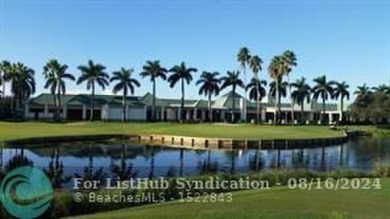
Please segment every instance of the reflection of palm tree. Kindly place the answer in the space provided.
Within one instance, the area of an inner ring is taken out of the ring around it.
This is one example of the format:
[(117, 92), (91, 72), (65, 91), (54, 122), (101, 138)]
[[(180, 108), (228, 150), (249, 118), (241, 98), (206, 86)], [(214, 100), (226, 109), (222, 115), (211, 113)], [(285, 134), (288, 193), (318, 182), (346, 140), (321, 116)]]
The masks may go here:
[(263, 161), (262, 163), (261, 158), (260, 151), (258, 150), (256, 150), (254, 155), (249, 158), (249, 169), (255, 171), (261, 170), (263, 165)]
[(51, 161), (50, 161), (47, 169), (44, 169), (44, 171), (51, 181), (54, 188), (62, 188), (62, 184), (65, 183), (69, 182), (72, 178), (68, 176), (64, 176), (63, 164), (60, 160), (60, 151), (59, 147), (55, 147), (51, 156)]
[(111, 166), (111, 171), (114, 175), (113, 178), (115, 179), (122, 180), (126, 180), (131, 178), (135, 178), (137, 175), (137, 173), (133, 171), (133, 165), (132, 163), (128, 164), (126, 161), (126, 153), (125, 146), (126, 145), (122, 144), (121, 155), (121, 161), (120, 165), (114, 164), (114, 162)]
[(87, 166), (85, 167), (83, 172), (83, 176), (80, 175), (76, 173), (74, 177), (81, 178), (86, 181), (89, 180), (96, 180), (102, 182), (103, 182), (106, 177), (107, 174), (104, 172), (104, 168), (102, 167), (96, 170), (95, 170), (93, 162), (93, 155), (92, 144), (89, 144), (88, 147), (88, 157), (89, 162)]
[(207, 158), (202, 161), (198, 162), (198, 169), (200, 172), (200, 174), (217, 173), (219, 169), (219, 164), (217, 160), (213, 162), (211, 162), (211, 150), (208, 150), (207, 153)]
[(180, 162), (179, 175), (182, 176), (183, 176), (184, 160), (184, 150), (182, 147), (180, 150)]
[(18, 167), (29, 166), (33, 167), (34, 166), (33, 161), (29, 160), (28, 158), (24, 156), (24, 152), (23, 154), (24, 149), (21, 149), (21, 153), (19, 154), (17, 154), (11, 158), (5, 166), (5, 171), (3, 172), (7, 173), (12, 170), (18, 168)]
[(151, 154), (150, 158), (151, 158), (150, 164), (150, 168), (149, 179), (152, 179), (154, 177), (155, 163), (155, 156), (154, 147), (151, 147)]
[(231, 174), (235, 173), (236, 165), (235, 159), (238, 155), (238, 150), (230, 150), (225, 152), (227, 158), (230, 159), (230, 171), (229, 169), (230, 174)]

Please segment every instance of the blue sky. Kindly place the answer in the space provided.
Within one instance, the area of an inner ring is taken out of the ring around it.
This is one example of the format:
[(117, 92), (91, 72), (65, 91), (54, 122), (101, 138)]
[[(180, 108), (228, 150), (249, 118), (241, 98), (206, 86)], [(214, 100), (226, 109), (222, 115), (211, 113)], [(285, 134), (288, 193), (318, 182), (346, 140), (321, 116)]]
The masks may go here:
[[(224, 75), (227, 70), (239, 70), (239, 65), (236, 60), (236, 53), (240, 47), (247, 46), (253, 54), (259, 55), (264, 62), (260, 77), (270, 80), (266, 69), (270, 59), (288, 49), (294, 50), (298, 59), (298, 65), (293, 71), (291, 77), (294, 80), (303, 76), (311, 82), (313, 78), (325, 74), (328, 78), (341, 81), (346, 80), (354, 91), (356, 86), (365, 83), (371, 86), (390, 82), (390, 2), (377, 0), (355, 1), (270, 1), (246, 1), (220, 0), (216, 1), (196, 0), (187, 1), (173, 0), (160, 1), (90, 0), (33, 0), (0, 0), (0, 59), (7, 59), (11, 61), (20, 61), (35, 69), (36, 73), (38, 93), (44, 92), (43, 86), (42, 67), (49, 58), (56, 58), (70, 66), (69, 71), (78, 77), (80, 74), (76, 66), (86, 63), (88, 59), (104, 64), (109, 73), (121, 67), (135, 68), (135, 77), (141, 79), (142, 87), (136, 90), (136, 95), (141, 95), (151, 90), (150, 80), (140, 78), (138, 74), (146, 60), (161, 60), (162, 65), (168, 68), (183, 61), (189, 66), (197, 67), (199, 71), (194, 77), (196, 81), (202, 70), (217, 71)], [(159, 81), (157, 87), (158, 97), (180, 97), (180, 88), (168, 89), (168, 83)], [(72, 93), (85, 92), (85, 85), (78, 86), (71, 81), (68, 85), (68, 91)], [(186, 98), (199, 98), (194, 82), (187, 88)], [(111, 93), (112, 85), (107, 90), (100, 93)]]

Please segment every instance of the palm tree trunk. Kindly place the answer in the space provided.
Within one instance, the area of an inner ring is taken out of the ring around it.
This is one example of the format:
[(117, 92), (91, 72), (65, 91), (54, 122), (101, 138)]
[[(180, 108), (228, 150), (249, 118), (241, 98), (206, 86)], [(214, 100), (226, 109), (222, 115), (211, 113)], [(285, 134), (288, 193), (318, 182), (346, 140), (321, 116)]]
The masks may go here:
[(61, 120), (60, 107), (61, 103), (60, 102), (60, 98), (61, 92), (60, 85), (61, 84), (57, 83), (57, 94), (56, 107), (57, 121), (60, 121)]
[(233, 93), (233, 97), (231, 98), (233, 98), (232, 102), (231, 117), (231, 122), (233, 123), (235, 122), (235, 118), (233, 117), (235, 117), (234, 113), (235, 105), (235, 85), (233, 85), (232, 89)]
[(122, 104), (122, 122), (126, 122), (126, 88), (123, 89)]
[(304, 124), (304, 103), (302, 103), (304, 102), (300, 103), (301, 109), (301, 124)]
[(211, 103), (211, 91), (208, 96), (208, 106), (209, 118), (209, 122), (212, 122), (213, 121), (213, 117), (212, 119), (213, 116), (212, 114)]
[[(245, 119), (247, 116), (247, 104), (246, 99), (247, 101), (247, 93), (246, 89), (244, 89), (244, 95), (245, 93), (244, 98), (243, 104), (244, 110), (243, 108), (244, 114)], [(245, 88), (247, 83), (246, 79), (247, 81), (246, 76), (246, 68), (247, 67), (243, 66), (244, 78), (244, 88)], [(240, 119), (245, 122), (246, 122), (246, 118), (244, 121), (243, 118)]]
[(180, 105), (181, 111), (181, 115), (180, 122), (183, 123), (185, 119), (184, 110), (184, 103), (185, 93), (184, 84), (184, 80), (182, 77), (181, 82), (181, 90), (182, 94), (181, 101), (181, 107)]
[(323, 106), (323, 112), (320, 120), (322, 121), (320, 122), (326, 122), (324, 121), (325, 117), (325, 110), (326, 112), (325, 105), (325, 98), (323, 95), (322, 99), (323, 101), (322, 106), (323, 104), (322, 108)]
[(277, 107), (278, 99), (277, 101), (278, 97), (278, 93), (279, 93), (278, 87), (278, 83), (275, 79), (275, 95), (274, 102), (275, 100), (274, 107), (274, 125), (276, 125), (277, 121), (278, 111), (277, 113), (278, 109), (277, 111), (278, 108)]
[(289, 73), (287, 76), (288, 82), (289, 94), (291, 101), (291, 113), (292, 125), (294, 126), (295, 119), (294, 112), (294, 101), (291, 94), (291, 89), (290, 80)]
[(93, 121), (93, 116), (94, 106), (94, 102), (95, 88), (95, 84), (93, 81), (92, 86), (92, 92), (91, 99), (90, 108), (91, 106), (90, 111), (90, 121)]
[(155, 103), (156, 87), (155, 78), (152, 78), (153, 88), (153, 97), (152, 101), (153, 99), (152, 104), (152, 120), (153, 122), (156, 121), (156, 112), (155, 114), (156, 108), (155, 110), (156, 106)]
[(256, 82), (257, 95), (256, 102), (256, 123), (259, 124), (260, 122), (260, 96), (259, 81), (257, 77), (255, 78), (257, 79)]
[(340, 121), (343, 122), (344, 122), (343, 113), (343, 96), (341, 96), (340, 105), (341, 108), (340, 113)]
[[(53, 99), (53, 101), (56, 107), (57, 104), (57, 97), (55, 93), (56, 92), (52, 93)], [(57, 111), (57, 107), (55, 113), (53, 113), (53, 121), (57, 121), (57, 114), (58, 116)]]

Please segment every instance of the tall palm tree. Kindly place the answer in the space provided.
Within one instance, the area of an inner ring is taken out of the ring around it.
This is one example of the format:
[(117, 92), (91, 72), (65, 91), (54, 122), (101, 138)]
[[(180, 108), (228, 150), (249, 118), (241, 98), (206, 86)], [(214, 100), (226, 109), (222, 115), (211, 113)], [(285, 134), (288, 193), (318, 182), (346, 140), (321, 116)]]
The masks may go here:
[(234, 115), (235, 103), (235, 96), (236, 88), (239, 87), (244, 88), (244, 84), (242, 80), (240, 78), (240, 72), (238, 71), (228, 71), (227, 74), (227, 76), (224, 76), (221, 78), (222, 82), (221, 90), (222, 90), (230, 86), (232, 87), (232, 96), (233, 100), (232, 103), (231, 116), (232, 114), (231, 122), (234, 123), (235, 121)]
[(362, 97), (367, 96), (372, 94), (372, 91), (370, 90), (370, 86), (369, 88), (365, 83), (361, 86), (357, 86), (357, 90), (353, 92), (355, 93), (354, 94), (358, 96), (358, 97)]
[(161, 79), (166, 80), (166, 77), (167, 69), (163, 68), (160, 64), (160, 61), (156, 60), (157, 61), (147, 61), (145, 65), (143, 66), (143, 70), (140, 74), (143, 78), (146, 77), (150, 77), (153, 87), (153, 94), (152, 113), (152, 120), (155, 121), (156, 121), (156, 108), (155, 104), (156, 96), (156, 79), (160, 77)]
[(126, 98), (129, 92), (133, 96), (135, 87), (140, 87), (140, 85), (139, 81), (133, 78), (131, 74), (135, 71), (132, 69), (127, 69), (122, 67), (119, 71), (117, 71), (113, 72), (113, 76), (111, 77), (110, 82), (118, 81), (118, 83), (114, 85), (113, 91), (116, 95), (119, 91), (123, 91), (122, 102), (122, 122), (126, 122)]
[[(281, 100), (283, 96), (285, 98), (287, 95), (287, 91), (288, 83), (284, 81), (282, 81), (282, 77), (279, 77), (279, 79), (276, 83), (276, 81), (272, 81), (269, 85), (269, 96), (274, 100), (279, 99)], [(278, 98), (277, 96), (278, 94)]]
[(303, 76), (302, 78), (297, 80), (296, 82), (291, 84), (291, 87), (295, 89), (291, 92), (291, 96), (294, 102), (298, 104), (301, 108), (301, 113), (300, 111), (301, 116), (301, 120), (300, 121), (302, 125), (304, 122), (304, 105), (305, 99), (308, 104), (310, 102), (311, 92), (311, 88), (306, 82), (306, 80)]
[(181, 113), (180, 118), (180, 122), (184, 122), (185, 118), (184, 110), (185, 94), (185, 81), (188, 85), (192, 80), (192, 74), (193, 72), (197, 72), (197, 68), (191, 68), (193, 67), (187, 68), (184, 62), (183, 62), (179, 65), (177, 65), (173, 67), (168, 71), (172, 73), (169, 77), (168, 80), (169, 84), (170, 82), (170, 87), (173, 88), (177, 83), (179, 80), (181, 83), (181, 94), (182, 92), (180, 111)]
[(4, 61), (0, 62), (0, 71), (1, 75), (0, 80), (0, 86), (2, 83), (2, 96), (5, 97), (6, 85), (6, 83), (9, 79), (9, 74), (12, 66), (10, 62), (6, 60), (2, 60)]
[(265, 87), (267, 84), (268, 83), (264, 80), (260, 80), (257, 78), (252, 78), (252, 80), (247, 84), (246, 88), (247, 92), (249, 89), (249, 99), (254, 100), (257, 102), (257, 123), (260, 123), (260, 103), (262, 99), (266, 96), (266, 92)]
[(312, 80), (316, 83), (315, 86), (313, 88), (313, 98), (316, 102), (320, 96), (322, 100), (322, 113), (320, 117), (320, 121), (323, 122), (324, 122), (324, 118), (326, 109), (326, 100), (333, 97), (333, 89), (332, 85), (336, 82), (332, 81), (327, 81), (326, 76), (324, 75)]
[[(254, 82), (258, 84), (255, 85), (255, 88), (257, 88), (256, 94), (261, 94), (260, 90), (261, 86), (259, 83), (260, 82), (258, 74), (262, 69), (261, 64), (263, 63), (260, 57), (256, 55), (250, 58), (249, 65), (253, 73)], [(256, 103), (256, 122), (259, 123), (260, 123), (260, 111), (261, 95), (257, 95), (255, 96), (259, 99), (255, 99)], [(248, 88), (248, 85), (246, 85), (246, 88)], [(252, 81), (250, 82), (253, 82), (253, 78)]]
[[(243, 47), (239, 49), (237, 56), (237, 61), (240, 63), (244, 76), (243, 86), (245, 87), (247, 82), (246, 75), (246, 68), (249, 64), (250, 66), (251, 58), (251, 57), (249, 49), (247, 47)], [(247, 105), (246, 101), (247, 95), (245, 90), (244, 101), (244, 112), (245, 116), (247, 112)]]
[(33, 94), (35, 93), (35, 88), (36, 85), (34, 76), (35, 72), (34, 70), (26, 66), (22, 63), (17, 63), (12, 65), (7, 79), (11, 82), (11, 93), (13, 94), (15, 106), (15, 107), (18, 111), (20, 107), (24, 102), (26, 100)]
[(270, 76), (274, 81), (275, 85), (275, 108), (276, 110), (274, 116), (274, 123), (275, 125), (280, 122), (280, 115), (281, 107), (280, 102), (281, 96), (279, 93), (280, 83), (282, 82), (282, 78), (285, 73), (286, 71), (287, 73), (287, 66), (285, 63), (285, 61), (282, 56), (274, 56), (271, 60), (271, 61), (268, 67), (268, 72)]
[(287, 77), (287, 81), (289, 85), (288, 88), (291, 101), (291, 114), (292, 124), (294, 124), (294, 119), (295, 121), (294, 114), (294, 102), (292, 96), (290, 82), (290, 76), (293, 67), (297, 66), (297, 60), (296, 56), (294, 52), (290, 50), (286, 50), (282, 55), (283, 58), (286, 65), (286, 70), (285, 74)]
[(344, 81), (340, 83), (339, 82), (335, 82), (334, 84), (335, 86), (333, 94), (333, 98), (337, 100), (339, 97), (340, 99), (340, 109), (341, 107), (340, 116), (340, 120), (343, 121), (344, 121), (343, 113), (344, 107), (344, 98), (347, 98), (348, 101), (349, 99), (350, 94), (348, 90), (349, 89), (349, 85)]
[(46, 79), (45, 88), (49, 88), (50, 86), (50, 90), (54, 100), (56, 108), (56, 111), (54, 119), (57, 121), (61, 120), (60, 119), (61, 94), (62, 95), (64, 95), (66, 91), (65, 79), (69, 79), (70, 80), (75, 81), (75, 77), (71, 74), (67, 72), (68, 67), (69, 66), (60, 64), (57, 59), (52, 59), (47, 62), (47, 63), (43, 68), (43, 73)]
[(209, 121), (212, 122), (213, 118), (211, 106), (211, 99), (212, 95), (216, 95), (215, 96), (219, 94), (220, 89), (219, 85), (221, 81), (217, 78), (219, 74), (218, 72), (210, 72), (204, 71), (200, 77), (200, 78), (196, 83), (196, 85), (201, 85), (199, 89), (199, 95), (205, 94), (203, 95), (208, 96), (208, 105)]
[(90, 115), (89, 120), (92, 121), (93, 119), (94, 102), (95, 90), (95, 83), (99, 86), (104, 90), (106, 86), (110, 85), (109, 84), (108, 79), (109, 81), (109, 76), (105, 71), (106, 67), (101, 64), (97, 63), (96, 64), (91, 60), (89, 60), (87, 64), (88, 65), (84, 65), (78, 66), (78, 68), (81, 72), (81, 76), (77, 79), (77, 84), (82, 84), (80, 83), (86, 82), (87, 90), (91, 89), (90, 110)]

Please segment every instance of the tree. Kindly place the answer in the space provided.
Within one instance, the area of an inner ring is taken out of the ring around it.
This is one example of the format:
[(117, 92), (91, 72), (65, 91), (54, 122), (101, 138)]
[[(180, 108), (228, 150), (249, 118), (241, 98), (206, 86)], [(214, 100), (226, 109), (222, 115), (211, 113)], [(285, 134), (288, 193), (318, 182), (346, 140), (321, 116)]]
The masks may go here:
[(282, 57), (284, 61), (286, 66), (286, 70), (284, 73), (287, 77), (287, 81), (289, 85), (288, 88), (291, 101), (291, 113), (292, 123), (293, 125), (295, 120), (294, 115), (294, 102), (292, 96), (290, 82), (290, 76), (293, 67), (297, 66), (297, 60), (296, 56), (294, 52), (290, 50), (286, 50), (282, 55)]
[(52, 59), (47, 62), (47, 63), (43, 68), (43, 73), (46, 80), (45, 86), (44, 86), (46, 89), (50, 87), (51, 95), (52, 93), (54, 101), (56, 108), (56, 112), (54, 118), (57, 121), (61, 120), (60, 119), (61, 94), (63, 96), (66, 92), (66, 88), (65, 79), (69, 79), (70, 80), (75, 81), (75, 77), (71, 74), (67, 72), (68, 67), (69, 66), (60, 64), (57, 59)]
[(182, 94), (181, 101), (180, 111), (181, 113), (180, 118), (180, 122), (184, 122), (185, 118), (184, 110), (185, 94), (185, 81), (188, 85), (192, 80), (193, 79), (191, 74), (194, 72), (198, 72), (196, 68), (187, 68), (184, 62), (183, 62), (179, 65), (177, 65), (173, 67), (168, 71), (172, 73), (169, 77), (168, 80), (169, 84), (170, 82), (170, 87), (173, 88), (177, 83), (179, 80), (181, 83), (181, 96)]
[(390, 86), (384, 85), (386, 84), (381, 84), (381, 85), (374, 87), (372, 87), (372, 90), (376, 93), (383, 93), (389, 95), (390, 95)]
[(278, 99), (281, 100), (282, 97), (286, 97), (287, 95), (287, 89), (288, 83), (284, 81), (282, 81), (282, 77), (279, 77), (279, 78), (276, 83), (276, 81), (272, 81), (269, 85), (269, 95), (274, 101)]
[(143, 66), (143, 70), (140, 74), (143, 78), (146, 77), (150, 77), (152, 83), (153, 89), (153, 94), (152, 113), (152, 120), (155, 121), (156, 121), (156, 108), (155, 104), (156, 96), (156, 79), (160, 77), (162, 80), (166, 80), (166, 77), (167, 69), (164, 68), (160, 66), (160, 61), (156, 61), (158, 60), (154, 61), (147, 61), (145, 65)]
[(227, 74), (228, 75), (221, 78), (222, 82), (221, 90), (222, 90), (230, 86), (232, 87), (232, 98), (233, 98), (231, 111), (232, 119), (231, 117), (231, 122), (234, 123), (235, 121), (234, 111), (235, 107), (235, 96), (236, 88), (239, 87), (244, 88), (244, 84), (242, 80), (239, 78), (240, 72), (238, 71), (228, 71)]
[(5, 97), (6, 86), (6, 82), (9, 81), (9, 75), (11, 70), (11, 66), (12, 66), (10, 62), (6, 60), (2, 60), (4, 61), (0, 62), (0, 71), (1, 75), (0, 80), (0, 86), (2, 83), (2, 92), (1, 92), (3, 97)]
[(290, 87), (294, 88), (294, 89), (291, 94), (291, 97), (294, 103), (297, 103), (301, 108), (301, 113), (300, 111), (301, 117), (301, 124), (305, 123), (304, 122), (304, 105), (305, 99), (307, 103), (309, 103), (311, 95), (311, 87), (306, 83), (306, 79), (303, 77), (290, 85), (292, 86)]
[(18, 63), (12, 65), (7, 79), (11, 82), (11, 92), (13, 95), (15, 106), (15, 107), (18, 111), (20, 107), (24, 102), (26, 100), (33, 94), (35, 93), (35, 91), (36, 85), (34, 76), (35, 72), (33, 69), (26, 66), (22, 63), (18, 62)]
[[(244, 77), (243, 86), (245, 87), (247, 82), (246, 79), (246, 68), (249, 64), (250, 66), (251, 57), (249, 49), (247, 47), (243, 47), (239, 49), (237, 56), (237, 60), (240, 64), (243, 72), (244, 73)], [(245, 91), (244, 100), (244, 112), (245, 116), (247, 112), (247, 105), (246, 101), (247, 95)]]
[(266, 95), (266, 91), (264, 87), (268, 84), (267, 83), (265, 80), (260, 80), (257, 78), (252, 78), (252, 79), (248, 85), (247, 83), (246, 90), (247, 92), (249, 89), (249, 99), (254, 100), (256, 101), (257, 105), (257, 123), (260, 123), (260, 114), (259, 116), (260, 110), (260, 104), (259, 104), (261, 101)]
[(210, 72), (204, 71), (200, 77), (200, 78), (196, 83), (197, 86), (200, 85), (199, 91), (199, 95), (205, 94), (203, 95), (208, 96), (208, 105), (209, 121), (212, 122), (213, 118), (211, 106), (211, 99), (212, 95), (216, 95), (215, 96), (219, 94), (220, 88), (219, 86), (221, 81), (217, 78), (219, 74), (218, 72)]
[(95, 90), (95, 83), (99, 86), (104, 90), (106, 86), (110, 85), (109, 84), (108, 79), (109, 79), (109, 75), (105, 72), (106, 67), (101, 64), (97, 63), (96, 64), (91, 60), (89, 60), (87, 64), (88, 65), (84, 65), (78, 66), (78, 68), (81, 72), (81, 76), (77, 79), (77, 84), (80, 84), (86, 82), (87, 90), (91, 89), (90, 110), (90, 115), (89, 120), (92, 121), (93, 119), (94, 102)]
[(126, 100), (127, 96), (129, 93), (133, 96), (135, 87), (140, 87), (140, 85), (139, 81), (133, 78), (131, 74), (135, 71), (132, 69), (127, 69), (122, 67), (119, 71), (117, 71), (113, 72), (113, 75), (109, 82), (119, 81), (114, 86), (113, 91), (115, 94), (121, 91), (123, 92), (122, 97), (122, 122), (126, 122)]
[[(257, 88), (257, 90), (255, 94), (258, 99), (255, 99), (256, 103), (256, 122), (259, 123), (260, 123), (260, 105), (262, 96), (261, 95), (261, 91), (260, 90), (261, 86), (258, 74), (262, 69), (261, 64), (263, 63), (260, 57), (256, 55), (255, 55), (250, 59), (249, 64), (249, 65), (253, 73), (254, 82), (258, 84), (255, 85), (255, 88)], [(248, 85), (245, 87), (248, 88)], [(264, 94), (265, 96), (265, 91)], [(260, 94), (260, 95), (256, 95), (259, 94)]]
[(335, 86), (333, 92), (333, 98), (337, 100), (339, 97), (340, 99), (340, 109), (341, 107), (340, 116), (340, 120), (343, 121), (344, 121), (343, 113), (344, 107), (344, 98), (347, 98), (348, 101), (349, 99), (350, 94), (348, 90), (349, 86), (344, 80), (343, 82), (339, 83), (340, 82), (335, 82), (334, 84)]
[(281, 109), (280, 102), (281, 96), (279, 93), (280, 83), (282, 82), (282, 78), (286, 71), (287, 71), (285, 62), (282, 56), (274, 56), (271, 60), (271, 61), (268, 67), (268, 72), (270, 76), (274, 81), (275, 85), (274, 84), (275, 90), (275, 108), (276, 110), (274, 116), (274, 124), (280, 123), (280, 113)]
[(367, 120), (369, 116), (369, 110), (370, 106), (373, 101), (373, 93), (370, 88), (365, 84), (361, 85), (363, 86), (358, 86), (356, 91), (354, 91), (355, 96), (356, 94), (356, 98), (352, 106), (352, 113), (356, 116), (365, 120)]
[(320, 121), (323, 122), (324, 122), (324, 118), (326, 111), (326, 100), (333, 97), (333, 89), (332, 85), (336, 82), (332, 81), (327, 81), (326, 76), (324, 75), (312, 80), (316, 83), (315, 86), (313, 88), (313, 98), (316, 102), (320, 96), (322, 100), (322, 113), (320, 117)]

